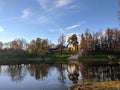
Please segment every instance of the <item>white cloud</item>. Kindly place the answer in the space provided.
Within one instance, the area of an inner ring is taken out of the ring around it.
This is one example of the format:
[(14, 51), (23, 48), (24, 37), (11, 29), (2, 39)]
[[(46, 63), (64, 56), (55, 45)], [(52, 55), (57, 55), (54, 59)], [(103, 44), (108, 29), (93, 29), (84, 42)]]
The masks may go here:
[(82, 23), (77, 24), (67, 27), (63, 28), (51, 29), (50, 32), (58, 32), (62, 33), (66, 31), (67, 30), (72, 30), (79, 27), (84, 23), (86, 22), (84, 21), (80, 22)]
[(22, 12), (21, 18), (25, 19), (29, 17), (31, 14), (30, 9), (24, 9)]
[(73, 25), (65, 28), (67, 30), (75, 29), (76, 28), (80, 26), (80, 24), (75, 24), (77, 25)]
[(100, 35), (99, 34), (97, 38), (100, 39), (101, 37), (105, 37), (106, 33), (105, 31), (102, 31)]
[(0, 32), (4, 31), (4, 29), (1, 25), (0, 28)]
[(63, 7), (71, 3), (73, 1), (71, 0), (59, 0), (57, 1), (56, 2), (55, 8), (56, 6), (56, 8)]
[(41, 5), (43, 9), (47, 9), (48, 2), (51, 0), (37, 0), (37, 2)]
[(71, 3), (73, 0), (36, 0), (44, 10), (49, 11), (59, 8), (61, 8)]
[(70, 26), (65, 28), (67, 30), (71, 30), (81, 26), (81, 25), (85, 23), (85, 21), (82, 21), (81, 23)]

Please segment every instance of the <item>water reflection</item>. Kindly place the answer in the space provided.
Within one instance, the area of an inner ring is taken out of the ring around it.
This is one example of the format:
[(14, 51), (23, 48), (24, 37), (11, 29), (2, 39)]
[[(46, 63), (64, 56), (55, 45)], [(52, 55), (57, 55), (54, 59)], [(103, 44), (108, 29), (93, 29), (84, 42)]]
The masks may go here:
[[(120, 80), (120, 65), (111, 65), (97, 66), (83, 67), (83, 65), (81, 63), (77, 62), (71, 62), (67, 64), (55, 64), (57, 65), (51, 64), (26, 64), (8, 65), (1, 65), (0, 68), (0, 73), (1, 71), (0, 78), (0, 88), (4, 88), (1, 90), (9, 90), (9, 88), (13, 89), (18, 90), (19, 87), (19, 90), (33, 89), (40, 90), (40, 88), (44, 88), (44, 90), (54, 90), (67, 90), (67, 88), (77, 84), (82, 84), (86, 78), (86, 80), (92, 79), (94, 81), (107, 81), (116, 80)], [(8, 89), (6, 86), (6, 85), (9, 87)]]
[(25, 65), (10, 65), (8, 66), (7, 66), (6, 70), (8, 74), (11, 78), (11, 81), (15, 82), (13, 81), (17, 82), (22, 81), (24, 78), (26, 74), (25, 70), (26, 71)]
[(31, 76), (35, 77), (36, 80), (41, 79), (43, 80), (44, 79), (48, 76), (48, 71), (50, 66), (47, 64), (29, 64), (27, 67), (28, 70)]
[[(18, 90), (18, 88), (23, 90), (30, 89), (43, 90), (41, 89), (48, 90), (62, 90), (60, 89), (65, 90), (67, 90), (67, 88), (73, 85), (74, 85), (73, 81), (70, 80), (68, 76), (71, 72), (70, 70), (76, 69), (73, 67), (77, 67), (73, 64), (74, 65), (70, 64), (72, 65), (66, 64), (56, 64), (58, 65), (50, 64), (18, 64), (16, 65), (1, 65), (0, 83), (0, 88), (3, 88), (3, 90), (9, 90), (9, 88), (12, 89), (16, 89)], [(79, 79), (81, 79), (80, 75), (77, 75), (80, 77), (77, 77), (77, 81), (79, 81)], [(8, 87), (5, 86), (7, 85)]]
[(94, 77), (95, 79), (94, 78), (95, 83), (97, 80), (97, 82), (110, 81), (116, 81), (120, 80), (120, 65), (105, 65), (103, 66), (95, 66), (89, 67), (88, 71), (90, 76), (89, 78), (90, 78)]
[(78, 82), (78, 78), (80, 74), (79, 70), (79, 66), (75, 65), (76, 64), (71, 64), (69, 68), (68, 70), (67, 68), (68, 74), (68, 76), (71, 81), (75, 84), (79, 83)]
[(65, 84), (65, 80), (66, 78), (65, 73), (66, 65), (64, 64), (61, 64), (57, 65), (58, 72), (59, 74), (58, 78), (59, 82), (60, 82), (64, 85)]
[(69, 72), (68, 76), (71, 81), (76, 85), (77, 84), (83, 84), (85, 80), (87, 77), (87, 72), (86, 67), (84, 67), (82, 63), (78, 62), (78, 60), (70, 60), (69, 62), (69, 66), (70, 70), (68, 70), (68, 74)]

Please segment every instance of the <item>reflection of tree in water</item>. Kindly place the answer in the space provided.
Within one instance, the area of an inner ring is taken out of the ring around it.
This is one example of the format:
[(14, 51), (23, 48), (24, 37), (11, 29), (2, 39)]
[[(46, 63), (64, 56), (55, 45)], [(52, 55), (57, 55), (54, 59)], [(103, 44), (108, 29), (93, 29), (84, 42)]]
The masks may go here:
[(83, 85), (85, 81), (88, 77), (87, 68), (82, 65), (84, 64), (77, 62), (79, 61), (69, 61), (69, 71), (67, 68), (68, 74), (68, 76), (71, 81), (75, 84), (77, 84), (79, 79), (78, 77), (80, 76), (82, 81), (79, 83), (83, 83)]
[(117, 81), (115, 80), (120, 80), (120, 65), (107, 65), (103, 66), (93, 66), (88, 68), (90, 69), (88, 69), (90, 77), (94, 77), (93, 78), (95, 77), (96, 78), (95, 81), (99, 81), (97, 82), (104, 81), (115, 81), (113, 80)]
[(57, 67), (59, 74), (58, 80), (64, 85), (65, 83), (65, 78), (66, 80), (65, 73), (65, 66), (67, 65), (63, 64), (59, 64), (58, 66), (57, 64)]
[(41, 79), (43, 80), (45, 76), (46, 78), (48, 74), (49, 65), (47, 64), (30, 64), (29, 66), (28, 64), (28, 69), (31, 76), (34, 76), (36, 80)]
[(26, 68), (25, 70), (25, 65), (9, 65), (7, 69), (7, 71), (10, 76), (12, 81), (19, 82), (17, 81), (22, 81), (26, 74), (26, 70), (25, 72)]
[(78, 84), (79, 71), (79, 67), (78, 66), (74, 64), (70, 64), (70, 66), (69, 64), (70, 70), (66, 70), (68, 71), (68, 76), (71, 81), (76, 84), (77, 82)]
[(72, 73), (71, 73), (68, 75), (70, 80), (74, 82), (72, 83), (76, 83), (74, 84), (78, 83), (78, 78), (79, 74), (77, 70), (76, 70)]

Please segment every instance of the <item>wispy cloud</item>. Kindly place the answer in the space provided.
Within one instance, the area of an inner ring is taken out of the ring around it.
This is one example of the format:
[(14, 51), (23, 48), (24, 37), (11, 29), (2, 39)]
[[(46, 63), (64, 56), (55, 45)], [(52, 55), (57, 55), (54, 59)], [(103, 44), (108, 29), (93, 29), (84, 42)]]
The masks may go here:
[(77, 25), (73, 25), (65, 28), (67, 30), (75, 29), (76, 28), (80, 26), (80, 24), (75, 24)]
[(79, 27), (86, 22), (84, 21), (81, 22), (81, 23), (70, 26), (65, 28), (67, 30), (71, 30)]
[(73, 0), (52, 0), (52, 3), (51, 0), (36, 0), (44, 10), (49, 11), (56, 9), (61, 8), (70, 4)]
[(26, 19), (31, 15), (30, 9), (28, 7), (26, 10), (25, 8), (22, 12), (21, 18)]
[(81, 23), (73, 25), (68, 27), (62, 28), (50, 29), (50, 32), (57, 32), (62, 33), (68, 30), (74, 30), (74, 29), (79, 27), (84, 23), (86, 22), (84, 21), (81, 22)]
[(4, 30), (4, 29), (1, 25), (0, 27), (0, 32), (3, 32)]
[(47, 9), (47, 5), (50, 5), (47, 3), (51, 0), (37, 0), (37, 1), (41, 6), (43, 9)]
[(55, 5), (56, 3), (55, 7), (58, 8), (63, 7), (71, 3), (73, 1), (71, 0), (60, 0), (56, 1)]

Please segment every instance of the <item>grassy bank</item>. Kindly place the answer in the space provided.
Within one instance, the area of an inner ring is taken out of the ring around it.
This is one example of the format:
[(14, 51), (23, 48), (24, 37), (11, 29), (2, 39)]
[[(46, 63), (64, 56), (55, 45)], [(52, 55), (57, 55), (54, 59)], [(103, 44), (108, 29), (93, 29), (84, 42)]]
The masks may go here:
[(92, 52), (87, 55), (85, 55), (79, 56), (79, 61), (84, 63), (93, 64), (97, 64), (95, 65), (100, 64), (105, 64), (110, 62), (108, 61), (113, 61), (109, 63), (114, 64), (115, 64), (119, 62), (120, 62), (120, 58), (119, 54), (113, 54), (115, 53), (111, 54), (103, 52)]
[(61, 54), (60, 52), (56, 52), (48, 53), (44, 56), (47, 58), (49, 58), (49, 60), (46, 60), (46, 63), (52, 63), (56, 64), (63, 63), (67, 63), (67, 58), (72, 54), (77, 53), (74, 51), (66, 51), (68, 52), (64, 52)]
[(54, 64), (63, 63), (67, 63), (67, 60), (66, 60), (69, 55), (75, 52), (65, 52), (62, 54), (59, 52), (51, 52), (53, 53), (48, 53), (44, 56), (43, 57), (34, 55), (28, 55), (24, 56), (14, 55), (0, 55), (0, 64), (14, 64), (29, 63), (49, 63)]
[(15, 64), (20, 64), (24, 63), (24, 64), (28, 62), (27, 60), (27, 56), (22, 56), (8, 55), (0, 55), (0, 65), (4, 65)]
[(108, 82), (94, 82), (88, 83), (88, 82), (83, 85), (78, 85), (71, 87), (71, 89), (69, 90), (119, 90), (120, 88), (120, 81), (112, 81)]
[(63, 52), (61, 55), (61, 52), (56, 52), (48, 53), (44, 56), (47, 57), (55, 59), (59, 58), (60, 59), (65, 59), (71, 55), (71, 54), (75, 54), (77, 52), (75, 51), (65, 51), (67, 52)]

